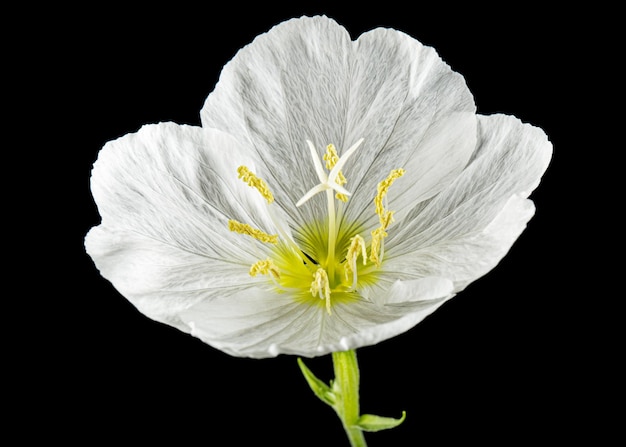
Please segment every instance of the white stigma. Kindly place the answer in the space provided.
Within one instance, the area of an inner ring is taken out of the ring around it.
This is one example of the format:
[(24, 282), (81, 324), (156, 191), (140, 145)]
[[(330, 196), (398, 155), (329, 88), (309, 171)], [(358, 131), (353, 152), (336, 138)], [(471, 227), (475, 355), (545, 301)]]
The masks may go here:
[(337, 192), (346, 196), (350, 196), (352, 194), (336, 182), (337, 177), (342, 168), (350, 157), (362, 143), (365, 139), (361, 138), (342, 155), (327, 176), (313, 143), (309, 140), (306, 141), (309, 148), (315, 169), (320, 183), (309, 190), (296, 204), (297, 208), (305, 203), (318, 193), (332, 189)]

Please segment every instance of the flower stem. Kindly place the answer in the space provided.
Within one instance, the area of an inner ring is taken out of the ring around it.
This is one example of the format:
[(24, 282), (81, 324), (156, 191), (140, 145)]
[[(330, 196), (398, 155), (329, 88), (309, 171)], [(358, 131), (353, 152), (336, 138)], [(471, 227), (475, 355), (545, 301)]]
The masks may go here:
[(334, 368), (335, 379), (328, 385), (314, 375), (299, 357), (298, 364), (311, 389), (319, 399), (334, 409), (340, 419), (352, 447), (367, 447), (363, 431), (374, 432), (393, 428), (398, 426), (406, 419), (406, 412), (402, 411), (402, 416), (398, 419), (370, 414), (361, 415), (359, 407), (359, 370), (355, 350), (350, 350), (343, 352), (333, 352), (332, 356)]
[(333, 352), (332, 356), (335, 376), (335, 380), (333, 384), (333, 391), (335, 391), (337, 398), (335, 409), (342, 423), (352, 447), (367, 447), (363, 432), (357, 425), (360, 416), (359, 401), (359, 370), (355, 350), (350, 350), (343, 352)]

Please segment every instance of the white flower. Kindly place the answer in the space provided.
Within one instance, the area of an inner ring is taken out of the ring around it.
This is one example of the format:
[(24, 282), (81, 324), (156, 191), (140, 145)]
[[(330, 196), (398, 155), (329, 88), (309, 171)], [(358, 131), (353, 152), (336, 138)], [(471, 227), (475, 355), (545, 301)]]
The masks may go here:
[(509, 116), (477, 116), (474, 102), (462, 76), (452, 71), (433, 50), (399, 31), (376, 28), (352, 41), (345, 29), (324, 16), (285, 21), (241, 50), (224, 68), (218, 83), (201, 110), (202, 128), (168, 123), (149, 125), (105, 145), (94, 167), (91, 187), (103, 221), (86, 236), (86, 249), (103, 275), (145, 315), (190, 333), (217, 348), (236, 356), (267, 357), (283, 353), (311, 356), (373, 344), (408, 330), (500, 261), (535, 212), (528, 196), (538, 184), (551, 156), (551, 145), (542, 131)]

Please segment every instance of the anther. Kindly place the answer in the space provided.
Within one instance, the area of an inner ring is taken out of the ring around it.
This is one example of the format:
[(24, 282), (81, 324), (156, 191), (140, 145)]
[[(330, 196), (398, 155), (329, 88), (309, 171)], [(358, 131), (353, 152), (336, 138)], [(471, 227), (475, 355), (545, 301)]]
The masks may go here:
[(242, 234), (248, 235), (262, 242), (276, 244), (278, 241), (278, 235), (271, 235), (264, 232), (258, 229), (254, 228), (248, 224), (243, 223), (230, 219), (228, 223), (229, 230), (237, 233)]
[[(323, 158), (326, 162), (326, 168), (331, 171), (340, 159), (338, 155), (335, 147), (333, 144), (329, 144), (326, 149), (326, 152)], [(335, 180), (338, 185), (342, 186), (346, 184), (347, 180), (342, 172), (343, 171), (338, 171), (336, 180)], [(335, 196), (338, 200), (340, 200), (344, 203), (348, 201), (348, 196), (344, 194), (338, 192)]]
[(258, 177), (253, 173), (245, 166), (239, 166), (237, 170), (238, 174), (238, 178), (242, 179), (245, 182), (250, 186), (258, 190), (261, 195), (267, 200), (268, 204), (273, 202), (274, 198), (266, 183), (262, 179)]
[(317, 270), (314, 275), (313, 274), (314, 279), (311, 284), (310, 291), (313, 296), (319, 296), (320, 299), (324, 299), (326, 302), (326, 309), (329, 315), (331, 312), (331, 306), (330, 297), (331, 293), (329, 281), (327, 273), (324, 269), (320, 267)]
[(377, 267), (380, 267), (384, 253), (384, 246), (383, 239), (388, 235), (385, 230), (382, 226), (371, 232), (372, 239), (370, 249), (370, 260), (375, 263)]
[(270, 258), (265, 259), (267, 260), (261, 260), (252, 265), (249, 272), (250, 276), (256, 277), (258, 274), (267, 275), (271, 275), (273, 278), (278, 279), (280, 278), (280, 273), (278, 269)]
[(329, 144), (326, 149), (326, 153), (323, 157), (324, 161), (326, 161), (326, 169), (331, 170), (335, 165), (339, 159), (339, 157), (335, 147), (333, 144)]
[(366, 265), (366, 248), (364, 239), (359, 234), (350, 239), (351, 243), (346, 256), (346, 263), (344, 271), (346, 281), (350, 281), (350, 273), (352, 276), (352, 282), (351, 289), (356, 288), (357, 278), (357, 260), (360, 253), (363, 260), (363, 265)]
[(397, 179), (403, 176), (406, 170), (400, 168), (392, 170), (387, 178), (378, 184), (377, 190), (377, 194), (374, 200), (376, 208), (376, 212), (381, 220), (381, 225), (383, 225), (383, 219), (387, 218), (389, 217), (384, 214), (383, 199), (387, 193), (389, 188), (393, 183)]
[(393, 221), (393, 211), (386, 210), (383, 205), (383, 199), (386, 195), (389, 188), (395, 180), (403, 176), (406, 170), (400, 168), (392, 170), (387, 178), (379, 183), (377, 187), (377, 194), (374, 200), (377, 214), (379, 218), (380, 227), (371, 232), (372, 238), (370, 249), (370, 260), (375, 263), (377, 267), (380, 267), (384, 254), (384, 238), (388, 235), (386, 230)]

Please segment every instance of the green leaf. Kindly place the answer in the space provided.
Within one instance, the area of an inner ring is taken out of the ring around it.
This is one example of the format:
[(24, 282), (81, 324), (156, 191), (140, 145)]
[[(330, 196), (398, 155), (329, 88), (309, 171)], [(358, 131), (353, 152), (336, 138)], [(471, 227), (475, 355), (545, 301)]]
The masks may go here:
[(321, 400), (332, 407), (334, 407), (336, 400), (335, 395), (331, 388), (322, 381), (316, 377), (304, 363), (300, 357), (297, 360), (302, 373), (314, 394)]
[(393, 428), (398, 426), (405, 420), (406, 416), (406, 412), (404, 410), (402, 413), (402, 417), (398, 419), (387, 417), (383, 417), (369, 414), (365, 414), (361, 415), (356, 425), (360, 429), (369, 432), (374, 432)]

